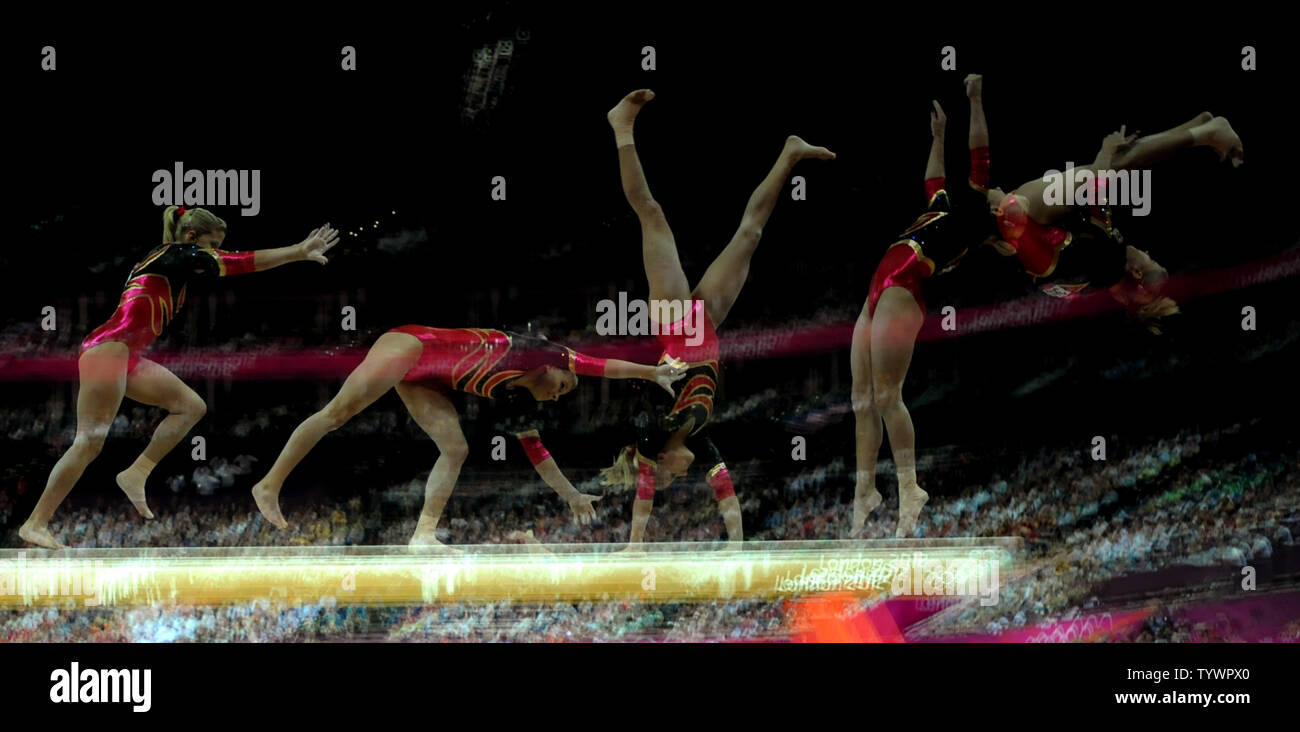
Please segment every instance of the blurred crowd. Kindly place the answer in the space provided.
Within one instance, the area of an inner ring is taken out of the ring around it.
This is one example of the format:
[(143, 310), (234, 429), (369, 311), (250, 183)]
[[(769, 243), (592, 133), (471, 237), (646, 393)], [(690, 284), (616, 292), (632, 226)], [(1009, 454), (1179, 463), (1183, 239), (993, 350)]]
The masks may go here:
[[(1026, 549), (1017, 575), (1002, 577), (1000, 600), (988, 608), (972, 602), (944, 614), (925, 634), (968, 632), (996, 634), (1017, 628), (1072, 620), (1105, 605), (1103, 585), (1120, 577), (1188, 566), (1239, 567), (1294, 548), (1293, 531), (1300, 530), (1300, 449), (1250, 451), (1249, 425), (1204, 432), (1188, 430), (1134, 447), (1122, 456), (1098, 465), (1080, 450), (1045, 446), (974, 485), (961, 476), (931, 482), (932, 496), (917, 531), (924, 537), (1020, 536)], [(785, 602), (741, 601), (662, 605), (632, 603), (441, 605), (396, 610), (322, 605), (280, 606), (267, 601), (224, 608), (172, 607), (0, 613), (0, 636), (14, 640), (325, 640), (329, 639), (570, 641), (788, 639)], [(173, 489), (150, 494), (157, 519), (143, 521), (125, 501), (108, 495), (81, 502), (58, 515), (51, 528), (73, 546), (89, 548), (156, 546), (331, 546), (404, 544), (413, 531), (424, 489), (422, 474), (367, 495), (338, 498), (320, 496), (289, 506), (290, 529), (276, 530), (259, 517), (240, 480), (255, 464), (247, 455), (164, 481)], [(511, 543), (514, 531), (530, 530), (541, 543), (626, 542), (631, 494), (614, 492), (598, 503), (596, 525), (577, 526), (560, 501), (533, 476), (481, 473), (462, 484), (439, 529), (440, 539), (451, 544)], [(757, 459), (733, 466), (750, 540), (841, 539), (848, 535), (851, 504), (844, 500), (853, 473), (841, 458), (781, 475)], [(653, 541), (715, 541), (724, 537), (716, 505), (701, 480), (661, 491), (647, 537)], [(1149, 619), (1143, 631), (1126, 635), (1126, 640), (1210, 640), (1213, 634)], [(953, 477), (959, 464), (975, 472), (980, 457), (949, 451), (922, 465), (922, 475)], [(892, 537), (897, 503), (886, 502), (867, 523), (867, 538)], [(8, 530), (5, 541), (15, 546), (13, 508), (20, 491), (7, 482), (0, 490), (0, 516)], [(888, 495), (893, 466), (882, 460), (878, 481)], [(600, 492), (594, 479), (579, 489)]]
[(554, 642), (717, 641), (784, 640), (788, 634), (783, 603), (742, 601), (693, 604), (561, 603), (540, 606), (502, 602), (490, 604), (384, 608), (338, 605), (331, 601), (293, 605), (268, 599), (249, 603), (217, 607), (170, 605), (123, 609), (49, 608), (24, 612), (0, 611), (0, 642), (309, 642), (355, 640), (398, 642)]

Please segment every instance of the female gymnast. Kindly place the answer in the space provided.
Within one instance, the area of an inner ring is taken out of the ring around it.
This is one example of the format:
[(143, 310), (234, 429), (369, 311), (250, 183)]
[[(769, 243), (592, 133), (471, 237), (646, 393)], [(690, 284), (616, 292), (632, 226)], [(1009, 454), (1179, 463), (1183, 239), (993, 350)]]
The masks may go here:
[(65, 548), (46, 528), (50, 519), (84, 471), (100, 453), (123, 397), (169, 411), (155, 430), (147, 447), (131, 466), (116, 476), (116, 482), (143, 517), (154, 518), (146, 503), (145, 484), (153, 468), (205, 414), (206, 406), (197, 393), (164, 367), (141, 356), (182, 307), (189, 284), (224, 276), (267, 270), (294, 261), (328, 262), (324, 253), (337, 244), (338, 233), (327, 224), (297, 244), (280, 248), (238, 252), (221, 250), (228, 229), (224, 221), (205, 209), (170, 206), (163, 213), (163, 243), (132, 268), (114, 315), (84, 339), (78, 362), (80, 385), (77, 401), (77, 431), (72, 445), (56, 463), (37, 505), (18, 533), (24, 541), (53, 549)]
[[(1175, 302), (1159, 294), (1169, 274), (1145, 252), (1126, 244), (1111, 223), (1105, 189), (1110, 171), (1132, 171), (1148, 166), (1180, 150), (1200, 146), (1212, 147), (1222, 160), (1230, 158), (1235, 168), (1244, 162), (1244, 146), (1227, 119), (1204, 113), (1179, 126), (1144, 138), (1126, 134), (1124, 128), (1106, 137), (1093, 164), (1030, 181), (1007, 194), (995, 187), (987, 192), (987, 207), (996, 219), (1001, 239), (993, 243), (1000, 253), (1015, 257), (1046, 295), (1070, 296), (1090, 287), (1102, 287), (1158, 334), (1157, 319), (1178, 311)], [(1094, 203), (1088, 207), (1089, 215), (1076, 205), (1076, 190), (1064, 190), (1067, 180), (1081, 181), (1081, 186), (1090, 186)], [(1060, 200), (1049, 202), (1046, 195), (1053, 186), (1064, 191)], [(1072, 216), (1093, 225), (1074, 228), (1066, 225)]]
[(985, 216), (982, 200), (988, 184), (988, 136), (982, 104), (981, 76), (970, 75), (964, 79), (971, 109), (968, 142), (971, 160), (968, 184), (949, 191), (945, 184), (944, 147), (947, 118), (936, 100), (931, 118), (932, 144), (925, 174), (926, 210), (886, 251), (873, 276), (868, 296), (854, 328), (851, 345), (852, 403), (854, 414), (857, 470), (851, 536), (861, 536), (867, 517), (883, 502), (875, 483), (876, 463), (885, 430), (888, 434), (899, 482), (899, 518), (896, 537), (909, 536), (929, 495), (917, 483), (913, 423), (902, 398), (902, 387), (911, 359), (916, 338), (925, 317), (924, 283), (931, 277), (954, 269), (972, 245), (980, 243)]
[(835, 159), (827, 148), (811, 146), (795, 135), (787, 138), (779, 159), (749, 199), (738, 230), (692, 290), (680, 264), (675, 241), (663, 211), (650, 192), (634, 143), (633, 130), (636, 115), (655, 94), (646, 88), (629, 93), (606, 115), (615, 135), (623, 190), (641, 225), (643, 259), (650, 290), (651, 318), (664, 351), (661, 362), (681, 362), (687, 366), (687, 379), (677, 399), (668, 411), (643, 430), (636, 447), (621, 451), (614, 465), (604, 471), (606, 484), (628, 486), (635, 484), (637, 491), (629, 537), (629, 549), (641, 544), (651, 512), (655, 486), (666, 486), (687, 470), (695, 458), (691, 447), (707, 450), (711, 467), (707, 473), (732, 545), (743, 540), (741, 510), (728, 471), (712, 441), (701, 433), (712, 415), (719, 365), (719, 348), (715, 328), (722, 324), (746, 281), (750, 262), (764, 227), (794, 166), (804, 158)]
[[(633, 378), (653, 381), (672, 395), (672, 383), (686, 375), (676, 364), (645, 365), (614, 359), (594, 358), (545, 340), (494, 330), (474, 328), (448, 329), (409, 325), (392, 329), (378, 338), (361, 364), (347, 378), (337, 395), (320, 411), (307, 418), (295, 429), (268, 474), (251, 489), (257, 505), (266, 520), (282, 529), (288, 525), (279, 508), (279, 494), (287, 476), (326, 433), (339, 428), (394, 387), (416, 423), (432, 438), (440, 452), (426, 484), (425, 503), (409, 546), (442, 546), (434, 532), (469, 451), (448, 391), (461, 391), (484, 397), (510, 399), (526, 392), (539, 402), (556, 400), (576, 387), (578, 375), (623, 379)], [(569, 505), (579, 523), (587, 524), (596, 517), (592, 504), (598, 497), (579, 493), (564, 476), (540, 440), (537, 430), (523, 430), (515, 434), (538, 473)]]
[[(936, 134), (926, 181), (931, 207), (886, 254), (873, 280), (868, 301), (855, 328), (852, 355), (858, 460), (852, 535), (860, 535), (867, 516), (882, 502), (874, 486), (875, 460), (881, 440), (879, 425), (883, 418), (898, 471), (900, 490), (898, 537), (910, 535), (928, 495), (916, 485), (912, 421), (901, 398), (901, 385), (910, 361), (913, 343), (925, 316), (920, 283), (936, 271), (951, 269), (972, 244), (985, 240), (1005, 255), (1015, 255), (1047, 295), (1069, 296), (1091, 286), (1102, 286), (1157, 333), (1156, 319), (1178, 311), (1172, 300), (1158, 295), (1168, 273), (1144, 252), (1123, 243), (1103, 199), (1083, 211), (1074, 205), (1074, 191), (1069, 191), (1066, 204), (1048, 205), (1044, 195), (1054, 179), (1047, 177), (1030, 182), (1008, 195), (989, 187), (988, 131), (982, 107), (982, 76), (972, 74), (964, 80), (970, 103), (971, 188), (984, 193), (987, 209), (995, 215), (1002, 240), (984, 237), (971, 214), (950, 215), (952, 205), (936, 192), (943, 187), (942, 134), (945, 120), (937, 104), (931, 131)], [(1095, 182), (1097, 171), (1133, 169), (1151, 163), (1183, 147), (1209, 145), (1239, 166), (1243, 157), (1241, 142), (1225, 119), (1204, 114), (1178, 128), (1140, 139), (1120, 132), (1107, 136), (1094, 164), (1087, 166)], [(873, 318), (887, 318), (888, 326), (873, 324)], [(1063, 258), (1060, 253), (1072, 242), (1076, 243)], [(1080, 180), (1080, 169), (1066, 173)]]

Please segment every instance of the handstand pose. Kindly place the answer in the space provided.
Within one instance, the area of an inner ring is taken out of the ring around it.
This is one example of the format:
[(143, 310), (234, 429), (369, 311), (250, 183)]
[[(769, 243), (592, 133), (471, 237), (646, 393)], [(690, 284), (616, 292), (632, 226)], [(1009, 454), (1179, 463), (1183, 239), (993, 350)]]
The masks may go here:
[[(694, 459), (693, 447), (709, 452), (710, 467), (707, 474), (732, 544), (743, 540), (741, 510), (728, 471), (712, 442), (702, 433), (712, 414), (719, 366), (719, 348), (715, 328), (722, 324), (746, 281), (750, 260), (786, 180), (796, 163), (807, 158), (830, 160), (836, 156), (826, 148), (812, 146), (795, 136), (789, 136), (775, 165), (749, 199), (738, 230), (692, 290), (681, 267), (674, 237), (663, 210), (650, 193), (634, 143), (633, 128), (637, 114), (655, 94), (646, 88), (630, 93), (606, 115), (615, 135), (623, 191), (641, 224), (643, 260), (652, 304), (651, 317), (665, 352), (660, 362), (685, 362), (688, 377), (673, 407), (643, 430), (637, 446), (621, 452), (614, 466), (605, 470), (607, 484), (637, 485), (628, 547), (641, 544), (651, 512), (655, 486), (666, 486), (688, 469)], [(698, 343), (688, 337), (691, 322), (698, 326)]]

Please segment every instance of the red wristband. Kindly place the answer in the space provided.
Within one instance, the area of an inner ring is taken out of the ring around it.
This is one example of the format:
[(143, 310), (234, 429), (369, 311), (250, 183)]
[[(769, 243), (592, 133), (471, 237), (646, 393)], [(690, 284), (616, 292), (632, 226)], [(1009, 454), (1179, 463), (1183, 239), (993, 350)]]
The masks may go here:
[(707, 477), (709, 485), (714, 488), (716, 500), (721, 501), (731, 497), (735, 496), (734, 486), (730, 478), (729, 473), (724, 463), (717, 463), (708, 473)]
[(570, 366), (572, 371), (578, 375), (602, 377), (606, 374), (607, 359), (589, 356), (585, 354), (571, 351), (570, 354)]
[(541, 441), (537, 431), (533, 430), (517, 435), (531, 463), (535, 466), (552, 457)]
[(636, 456), (638, 469), (637, 486), (637, 498), (640, 500), (653, 500), (655, 489), (655, 479), (656, 467), (654, 463), (642, 457), (638, 453)]

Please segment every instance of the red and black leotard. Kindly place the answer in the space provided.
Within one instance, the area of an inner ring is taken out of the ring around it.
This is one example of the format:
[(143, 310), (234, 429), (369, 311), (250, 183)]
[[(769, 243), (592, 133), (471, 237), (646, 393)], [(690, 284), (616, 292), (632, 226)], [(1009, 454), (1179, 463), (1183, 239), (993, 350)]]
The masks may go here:
[[(454, 390), (491, 398), (505, 398), (511, 384), (532, 369), (547, 365), (579, 375), (601, 376), (605, 374), (606, 360), (585, 355), (565, 346), (540, 339), (491, 329), (469, 328), (436, 328), (418, 325), (407, 325), (390, 330), (414, 336), (422, 342), (423, 350), (420, 360), (403, 376), (403, 382), (424, 384), (442, 390)], [(534, 466), (551, 457), (540, 439), (538, 429), (520, 427), (514, 432)]]
[[(717, 387), (720, 353), (718, 337), (702, 300), (692, 300), (692, 313), (666, 328), (660, 328), (659, 340), (664, 350), (658, 362), (676, 361), (686, 365), (686, 375), (680, 383), (678, 397), (671, 409), (661, 422), (663, 431), (674, 432), (690, 423), (692, 434), (698, 433), (711, 419)], [(694, 322), (696, 331), (694, 337), (688, 336), (685, 326), (688, 316)]]
[[(707, 477), (719, 500), (735, 495), (730, 475), (719, 451), (704, 429), (710, 421), (714, 410), (720, 364), (720, 347), (717, 334), (703, 300), (691, 300), (691, 312), (666, 328), (660, 328), (659, 341), (664, 350), (659, 362), (679, 362), (686, 366), (686, 376), (678, 384), (678, 396), (669, 407), (667, 397), (655, 386), (643, 383), (634, 384), (633, 388), (643, 390), (643, 411), (633, 420), (638, 441), (629, 454), (637, 466), (637, 496), (643, 499), (651, 499), (654, 495), (656, 460), (671, 435), (689, 425), (691, 430), (683, 444), (697, 456), (707, 458)], [(688, 316), (696, 329), (693, 337), (688, 335), (685, 326)]]
[(416, 336), (424, 345), (420, 359), (404, 376), (403, 381), (421, 383), (490, 398), (503, 396), (506, 387), (532, 369), (547, 365), (580, 375), (604, 376), (606, 359), (587, 356), (564, 346), (540, 339), (491, 329), (469, 328), (436, 328), (418, 325), (407, 325), (390, 330)]
[(927, 210), (887, 250), (873, 276), (868, 297), (868, 315), (873, 316), (880, 296), (888, 287), (900, 287), (909, 290), (924, 314), (926, 308), (922, 290), (923, 281), (937, 273), (941, 274), (953, 269), (980, 238), (979, 223), (986, 208), (982, 198), (988, 187), (988, 146), (971, 149), (971, 165), (967, 191), (961, 193), (956, 204), (953, 199), (956, 192), (950, 193), (945, 186), (945, 178), (938, 177), (925, 180), (925, 189), (928, 200)]
[(1003, 198), (996, 215), (999, 230), (1004, 240), (1015, 249), (1016, 255), (1028, 274), (1036, 278), (1050, 276), (1056, 268), (1061, 251), (1071, 243), (1073, 237), (1070, 231), (1061, 227), (1039, 224), (1029, 217), (1027, 210), (1017, 194), (1012, 192)]
[(157, 247), (132, 269), (116, 310), (108, 321), (91, 332), (82, 343), (81, 352), (106, 342), (121, 342), (129, 347), (128, 372), (136, 367), (142, 351), (155, 340), (183, 305), (188, 285), (193, 280), (254, 272), (254, 252), (231, 252), (185, 243), (169, 243)]
[(1066, 221), (1072, 228), (1041, 224), (1030, 218), (1022, 201), (1013, 193), (1003, 198), (996, 215), (999, 231), (1003, 239), (1011, 245), (1020, 263), (1043, 293), (1058, 297), (1068, 297), (1083, 291), (1091, 285), (1110, 286), (1120, 279), (1125, 271), (1126, 248), (1122, 237), (1113, 225), (1109, 206), (1099, 205), (1076, 209), (1075, 217)]

